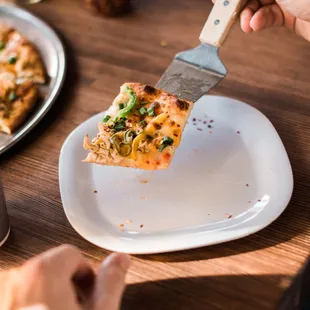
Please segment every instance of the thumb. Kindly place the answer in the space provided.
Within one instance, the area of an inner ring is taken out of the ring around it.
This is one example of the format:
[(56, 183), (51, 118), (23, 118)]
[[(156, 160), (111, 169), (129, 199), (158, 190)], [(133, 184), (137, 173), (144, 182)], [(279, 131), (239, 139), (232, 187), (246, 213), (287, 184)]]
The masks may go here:
[(125, 254), (115, 253), (109, 256), (103, 263), (99, 271), (99, 273), (94, 294), (94, 310), (116, 310), (120, 308), (120, 305), (125, 286), (125, 278), (126, 274), (131, 262), (130, 260), (130, 256)]
[(310, 22), (310, 10), (309, 1), (301, 0), (276, 0), (276, 1), (283, 10), (288, 12), (294, 16), (305, 21)]

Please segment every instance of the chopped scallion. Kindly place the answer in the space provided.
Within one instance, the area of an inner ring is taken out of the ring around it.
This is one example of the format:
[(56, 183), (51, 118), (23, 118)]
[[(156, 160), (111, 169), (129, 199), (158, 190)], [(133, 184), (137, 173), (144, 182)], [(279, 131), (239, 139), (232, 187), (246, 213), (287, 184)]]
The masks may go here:
[(147, 113), (147, 109), (144, 107), (143, 107), (139, 109), (139, 113), (142, 115), (145, 115)]
[(9, 101), (11, 101), (11, 102), (17, 99), (17, 96), (15, 92), (11, 92), (9, 96)]
[(162, 139), (161, 144), (158, 149), (159, 152), (161, 152), (168, 146), (173, 144), (174, 140), (168, 136), (166, 136)]
[(110, 115), (106, 115), (103, 119), (102, 122), (107, 123), (107, 121), (112, 117)]
[(154, 117), (155, 115), (155, 111), (154, 106), (151, 106), (151, 107), (147, 109), (147, 112), (149, 116)]
[(17, 60), (17, 57), (13, 56), (11, 56), (8, 60), (9, 64), (15, 64)]

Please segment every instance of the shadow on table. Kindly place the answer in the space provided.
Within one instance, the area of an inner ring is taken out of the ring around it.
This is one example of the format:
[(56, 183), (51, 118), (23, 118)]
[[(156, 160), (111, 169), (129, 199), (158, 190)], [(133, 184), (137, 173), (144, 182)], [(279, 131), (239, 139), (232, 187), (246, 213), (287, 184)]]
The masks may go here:
[(57, 33), (59, 36), (65, 47), (66, 56), (67, 60), (67, 71), (63, 86), (61, 91), (57, 99), (48, 112), (43, 118), (35, 127), (31, 132), (30, 132), (15, 145), (9, 150), (2, 155), (3, 159), (11, 158), (12, 154), (16, 154), (25, 147), (35, 142), (37, 138), (45, 132), (49, 128), (52, 123), (57, 121), (58, 118), (64, 110), (68, 108), (68, 103), (73, 102), (72, 98), (74, 95), (74, 88), (79, 77), (78, 73), (79, 71), (73, 48), (69, 42), (62, 33), (58, 32)]
[(122, 310), (131, 309), (146, 309), (150, 310), (167, 309), (189, 309), (194, 310), (198, 309), (209, 310), (225, 309), (252, 310), (263, 310), (275, 309), (280, 299), (283, 292), (283, 286), (290, 280), (287, 276), (281, 275), (274, 275), (270, 276), (262, 275), (255, 275), (253, 276), (214, 276), (196, 277), (180, 278), (141, 283), (128, 285), (124, 296)]
[[(304, 149), (299, 146), (299, 142), (298, 137), (294, 138), (294, 127), (290, 128), (289, 124), (277, 128), (277, 122), (273, 121), (284, 144), (291, 161), (294, 177), (294, 190), (291, 201), (288, 206), (278, 219), (261, 231), (247, 237), (237, 240), (212, 246), (200, 248), (192, 250), (180, 251), (171, 253), (148, 255), (138, 255), (137, 257), (143, 259), (167, 262), (176, 262), (202, 260), (235, 255), (242, 253), (254, 251), (277, 245), (285, 242), (305, 233), (308, 235), (310, 226), (309, 217), (310, 219), (310, 167), (306, 161), (307, 155), (300, 156), (300, 150)], [(296, 249), (307, 251), (304, 247), (304, 242), (296, 243)], [(288, 131), (291, 134), (288, 136)]]

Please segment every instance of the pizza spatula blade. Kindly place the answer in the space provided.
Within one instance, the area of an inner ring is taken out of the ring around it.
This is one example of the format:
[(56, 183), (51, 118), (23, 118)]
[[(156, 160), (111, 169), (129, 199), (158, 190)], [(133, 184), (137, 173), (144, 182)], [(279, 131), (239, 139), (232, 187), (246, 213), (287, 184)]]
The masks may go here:
[(244, 3), (244, 0), (217, 0), (200, 35), (201, 44), (196, 48), (179, 53), (175, 57), (173, 61), (156, 85), (156, 87), (162, 89), (179, 97), (185, 99), (192, 101), (196, 101), (205, 94), (220, 81), (225, 78), (227, 71), (220, 59), (218, 53), (219, 48), (224, 41), (235, 19)]

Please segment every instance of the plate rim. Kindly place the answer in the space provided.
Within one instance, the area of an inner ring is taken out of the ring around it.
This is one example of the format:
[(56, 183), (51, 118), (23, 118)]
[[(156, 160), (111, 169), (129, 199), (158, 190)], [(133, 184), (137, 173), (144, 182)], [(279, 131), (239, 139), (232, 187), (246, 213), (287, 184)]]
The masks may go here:
[[(194, 242), (185, 244), (181, 247), (177, 245), (166, 248), (147, 250), (138, 250), (135, 248), (131, 250), (124, 249), (120, 252), (136, 255), (142, 255), (166, 253), (188, 250), (210, 246), (244, 238), (262, 230), (278, 219), (288, 206), (291, 200), (294, 188), (294, 176), (290, 160), (288, 154), (281, 138), (276, 129), (269, 119), (259, 110), (243, 101), (225, 96), (217, 95), (209, 95), (207, 94), (204, 96), (223, 99), (228, 99), (232, 102), (236, 102), (256, 111), (258, 113), (269, 123), (277, 135), (283, 149), (288, 164), (287, 168), (290, 175), (289, 186), (290, 184), (290, 189), (285, 196), (285, 202), (283, 202), (283, 206), (280, 211), (274, 216), (270, 217), (262, 224), (243, 230), (242, 233), (234, 234), (227, 238), (219, 238), (215, 240), (207, 240), (204, 242)], [(106, 112), (104, 111), (96, 114), (87, 119), (76, 127), (66, 138), (60, 150), (58, 170), (59, 176), (59, 186), (63, 209), (68, 220), (73, 229), (84, 239), (92, 244), (109, 251), (116, 252), (120, 251), (119, 247), (108, 246), (96, 241), (91, 238), (87, 235), (85, 236), (81, 230), (75, 227), (73, 218), (70, 213), (68, 208), (65, 207), (64, 191), (62, 189), (63, 184), (61, 182), (61, 169), (63, 165), (63, 153), (75, 132), (79, 129), (86, 123)], [(206, 235), (211, 232), (204, 231), (198, 234)], [(230, 226), (221, 230), (224, 231), (231, 228)], [(188, 236), (188, 233), (184, 233), (185, 236)], [(242, 224), (242, 223), (236, 225), (236, 227)], [(101, 238), (105, 238), (103, 234)]]
[(6, 7), (12, 10), (13, 12), (16, 11), (15, 16), (16, 14), (18, 18), (22, 18), (18, 15), (22, 15), (25, 16), (21, 19), (27, 20), (31, 20), (33, 24), (37, 24), (40, 31), (42, 28), (50, 34), (53, 38), (53, 46), (54, 44), (57, 51), (58, 64), (58, 72), (56, 77), (54, 86), (49, 97), (44, 100), (42, 105), (39, 110), (35, 112), (32, 119), (23, 124), (23, 125), (18, 132), (13, 138), (12, 140), (7, 142), (0, 146), (0, 156), (7, 151), (28, 134), (42, 119), (48, 112), (52, 106), (55, 102), (63, 86), (67, 71), (67, 58), (65, 48), (63, 43), (58, 35), (54, 29), (44, 21), (40, 18), (28, 11), (12, 3), (5, 3), (0, 6)]

